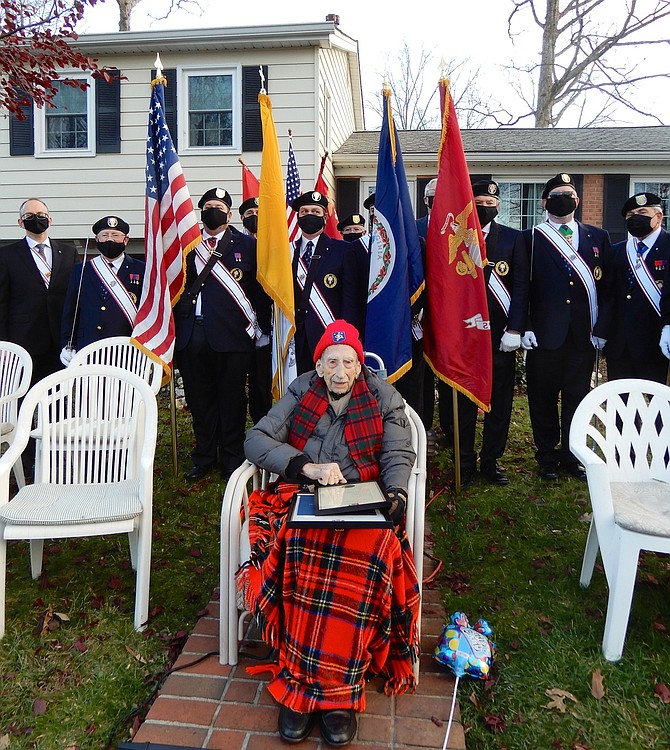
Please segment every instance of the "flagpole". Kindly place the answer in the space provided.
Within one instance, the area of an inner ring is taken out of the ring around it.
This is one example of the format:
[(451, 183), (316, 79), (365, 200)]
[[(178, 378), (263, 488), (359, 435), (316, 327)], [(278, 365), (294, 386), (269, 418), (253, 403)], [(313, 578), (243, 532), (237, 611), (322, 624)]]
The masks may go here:
[(170, 380), (170, 414), (171, 434), (172, 450), (173, 468), (174, 476), (177, 477), (178, 472), (177, 435), (176, 410), (176, 392), (174, 372), (174, 368), (172, 368)]
[(459, 409), (458, 411), (458, 393), (455, 387), (452, 386), (453, 437), (454, 451), (455, 481), (455, 488), (456, 492), (461, 492), (461, 473), (460, 450)]

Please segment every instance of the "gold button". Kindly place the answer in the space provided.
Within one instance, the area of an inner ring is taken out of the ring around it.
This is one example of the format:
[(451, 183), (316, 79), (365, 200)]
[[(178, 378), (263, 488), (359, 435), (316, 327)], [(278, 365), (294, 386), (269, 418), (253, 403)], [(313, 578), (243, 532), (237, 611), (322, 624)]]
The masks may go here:
[(567, 299), (566, 302), (566, 304), (571, 304), (571, 300), (569, 299)]
[(632, 300), (632, 296), (629, 293), (627, 296), (626, 294), (626, 299), (630, 300), (631, 298)]
[(570, 286), (573, 286), (574, 284), (573, 280), (572, 282), (571, 280), (569, 283)]
[(102, 330), (102, 326), (97, 326), (97, 330)]
[(105, 306), (101, 306), (101, 311), (106, 311), (106, 307)]

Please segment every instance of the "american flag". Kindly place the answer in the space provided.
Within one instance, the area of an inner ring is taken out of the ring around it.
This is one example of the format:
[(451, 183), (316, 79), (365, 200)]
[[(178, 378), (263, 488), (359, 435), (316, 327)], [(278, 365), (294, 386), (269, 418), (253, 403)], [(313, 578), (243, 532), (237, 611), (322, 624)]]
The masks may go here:
[(300, 177), (298, 171), (291, 139), (289, 139), (289, 151), (287, 168), (286, 185), (287, 219), (289, 235), (289, 241), (293, 242), (296, 238), (299, 232), (296, 212), (291, 209), (291, 203), (300, 196)]
[(163, 366), (167, 379), (171, 373), (175, 336), (172, 308), (183, 291), (185, 280), (185, 257), (201, 240), (200, 230), (186, 182), (165, 120), (164, 79), (159, 78), (153, 81), (148, 121), (145, 208), (145, 278), (132, 337), (133, 343)]

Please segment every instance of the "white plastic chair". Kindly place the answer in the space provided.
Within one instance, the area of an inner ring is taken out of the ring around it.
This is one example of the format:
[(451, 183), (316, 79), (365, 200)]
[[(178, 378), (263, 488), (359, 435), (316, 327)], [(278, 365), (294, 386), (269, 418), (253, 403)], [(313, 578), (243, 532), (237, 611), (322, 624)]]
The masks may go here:
[[(28, 391), (32, 374), (32, 360), (29, 353), (22, 346), (6, 341), (0, 341), (0, 447), (11, 444), (14, 437), (18, 415), (18, 402)], [(13, 467), (17, 485), (20, 489), (25, 486), (25, 478), (20, 455)]]
[[(5, 633), (5, 584), (7, 541), (12, 540), (30, 540), (32, 578), (36, 579), (41, 573), (44, 539), (94, 536), (127, 533), (129, 537), (132, 567), (137, 571), (134, 625), (140, 631), (147, 621), (151, 552), (153, 466), (157, 434), (157, 399), (146, 381), (124, 369), (100, 365), (86, 365), (59, 371), (41, 380), (28, 391), (20, 409), (15, 439), (0, 460), (0, 639)], [(35, 484), (24, 486), (9, 503), (9, 472), (28, 442), (35, 416), (41, 446)]]
[[(232, 475), (228, 482), (222, 501), (220, 555), (220, 611), (219, 660), (222, 665), (236, 665), (238, 661), (238, 644), (243, 638), (245, 622), (250, 615), (249, 611), (240, 613), (237, 608), (235, 575), (240, 563), (240, 535), (242, 524), (242, 509), (248, 517), (248, 498), (251, 492), (261, 487), (262, 471), (246, 460)], [(415, 561), (420, 593), (422, 585), (423, 569), (426, 469), (426, 434), (422, 421), (414, 410), (406, 404), (405, 408), (412, 432), (412, 446), (417, 455), (409, 480), (406, 516), (406, 528)], [(415, 665), (415, 676), (418, 682), (418, 660)], [(420, 633), (421, 621), (419, 613), (418, 627)]]
[(608, 603), (602, 650), (607, 661), (617, 661), (621, 658), (630, 612), (640, 550), (670, 553), (670, 388), (659, 383), (638, 379), (620, 379), (598, 386), (583, 399), (573, 416), (570, 433), (570, 449), (586, 469), (593, 513), (583, 560), (580, 582), (585, 588), (590, 583), (598, 550), (601, 554), (609, 590)]
[(106, 338), (91, 343), (76, 352), (70, 363), (70, 367), (85, 364), (103, 364), (126, 369), (136, 374), (149, 383), (154, 393), (158, 393), (160, 389), (163, 375), (163, 370), (160, 364), (154, 361), (131, 342), (129, 337), (118, 336)]

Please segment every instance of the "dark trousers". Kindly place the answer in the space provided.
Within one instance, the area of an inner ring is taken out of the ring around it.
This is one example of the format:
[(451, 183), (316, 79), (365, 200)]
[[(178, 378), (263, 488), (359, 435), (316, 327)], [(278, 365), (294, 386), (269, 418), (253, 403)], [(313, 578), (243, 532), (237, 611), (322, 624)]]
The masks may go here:
[(607, 356), (607, 376), (609, 380), (628, 378), (639, 378), (665, 384), (670, 363), (660, 352), (659, 357), (652, 360), (634, 358), (626, 348), (623, 353), (617, 357)]
[(294, 336), (296, 360), (297, 374), (300, 375), (314, 369), (313, 350), (308, 341), (304, 326), (298, 325)]
[[(477, 454), (474, 449), (477, 416), (478, 412), (478, 405), (458, 391), (457, 401), (459, 429), (458, 433), (460, 462), (462, 471), (470, 471), (476, 469)], [(440, 426), (448, 442), (453, 440), (454, 431), (453, 406), (453, 388), (438, 378), (437, 382), (438, 394), (438, 410)]]
[(513, 403), (515, 379), (516, 357), (516, 352), (504, 352), (494, 349), (493, 358), (491, 408), (490, 412), (485, 413), (480, 460), (481, 465), (492, 464), (502, 457), (507, 443)]
[(423, 400), (424, 392), (424, 371), (427, 366), (423, 358), (423, 341), (412, 338), (412, 363), (410, 369), (401, 377), (394, 384), (407, 403), (416, 411), (420, 418), (424, 421), (424, 404)]
[(271, 383), (272, 377), (272, 346), (270, 344), (254, 349), (248, 381), (249, 397), (249, 412), (253, 423), (255, 424), (268, 413), (272, 405)]
[[(527, 352), (526, 365), (528, 402), (538, 464), (542, 467), (554, 468), (559, 464), (564, 466), (577, 465), (577, 460), (569, 450), (569, 434), (572, 417), (579, 403), (589, 392), (596, 351), (591, 346), (587, 349), (576, 348), (569, 337), (565, 344), (556, 350), (536, 348)], [(560, 417), (559, 412), (559, 395), (560, 399)]]
[(193, 464), (199, 466), (210, 466), (218, 462), (221, 471), (225, 473), (235, 470), (244, 460), (243, 444), (245, 435), (247, 402), (245, 386), (254, 351), (242, 352), (215, 352), (208, 343), (203, 325), (196, 321), (190, 341), (184, 349), (177, 353), (177, 364), (183, 379), (186, 399), (192, 416), (195, 445), (192, 455)]

